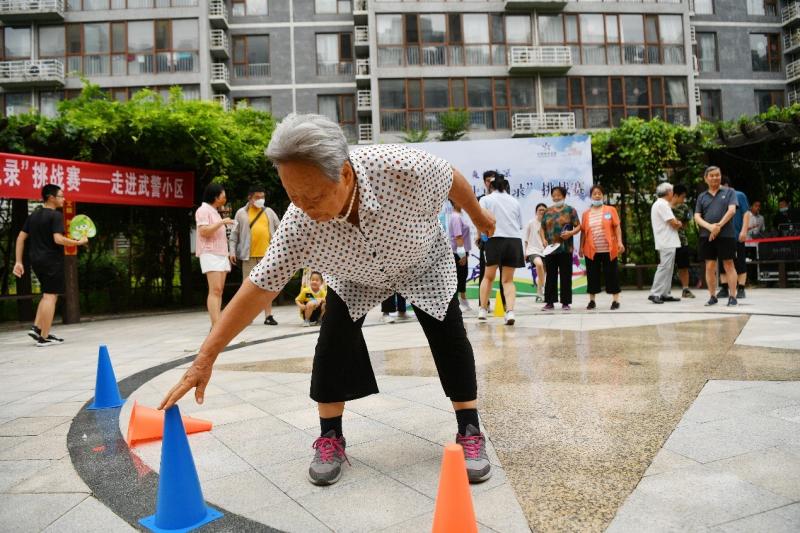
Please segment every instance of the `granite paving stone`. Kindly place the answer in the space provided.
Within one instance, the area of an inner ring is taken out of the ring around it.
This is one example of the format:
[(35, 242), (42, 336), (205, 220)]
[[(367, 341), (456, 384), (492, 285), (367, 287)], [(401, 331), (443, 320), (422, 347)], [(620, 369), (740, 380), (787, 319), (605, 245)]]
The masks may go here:
[(97, 499), (90, 496), (85, 499), (42, 531), (46, 533), (125, 533), (137, 531), (111, 511)]
[(88, 497), (86, 494), (65, 494), (3, 494), (0, 498), (0, 523), (5, 531), (14, 532), (28, 532), (41, 531)]

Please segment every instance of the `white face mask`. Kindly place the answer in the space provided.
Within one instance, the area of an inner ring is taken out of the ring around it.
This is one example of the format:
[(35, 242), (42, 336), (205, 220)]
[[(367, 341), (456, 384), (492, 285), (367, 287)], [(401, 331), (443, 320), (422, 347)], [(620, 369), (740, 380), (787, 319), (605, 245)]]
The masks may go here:
[(265, 199), (256, 199), (258, 200), (254, 200), (253, 205), (258, 208), (261, 209), (263, 209), (265, 205)]
[(553, 202), (553, 206), (559, 208), (563, 206), (565, 202), (564, 200), (559, 200), (561, 201), (555, 201)]

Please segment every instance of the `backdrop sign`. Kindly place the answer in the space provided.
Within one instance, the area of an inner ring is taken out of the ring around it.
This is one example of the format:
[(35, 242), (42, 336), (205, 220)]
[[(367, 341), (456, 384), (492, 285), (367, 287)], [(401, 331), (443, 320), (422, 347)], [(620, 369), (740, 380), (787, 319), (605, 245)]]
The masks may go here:
[[(495, 170), (505, 175), (510, 183), (512, 195), (520, 202), (524, 228), (535, 213), (535, 206), (539, 203), (551, 204), (550, 191), (555, 186), (564, 186), (568, 190), (567, 203), (576, 208), (580, 216), (590, 205), (589, 192), (593, 183), (591, 141), (588, 134), (556, 137), (448, 142), (423, 143), (413, 145), (445, 159), (466, 176), (477, 196), (484, 193), (483, 172), (487, 170)], [(582, 261), (578, 260), (577, 248), (580, 236), (575, 237), (575, 252), (573, 256), (573, 290), (585, 291), (585, 275)], [(534, 293), (531, 268), (517, 269), (515, 279), (519, 292)], [(470, 278), (477, 280), (478, 260), (477, 249), (473, 247), (470, 260)], [(448, 204), (445, 209), (449, 215), (450, 208)]]
[(52, 183), (62, 187), (68, 200), (75, 202), (153, 206), (192, 207), (194, 198), (194, 174), (189, 172), (163, 171), (40, 157), (0, 153), (0, 198), (40, 199), (42, 186)]

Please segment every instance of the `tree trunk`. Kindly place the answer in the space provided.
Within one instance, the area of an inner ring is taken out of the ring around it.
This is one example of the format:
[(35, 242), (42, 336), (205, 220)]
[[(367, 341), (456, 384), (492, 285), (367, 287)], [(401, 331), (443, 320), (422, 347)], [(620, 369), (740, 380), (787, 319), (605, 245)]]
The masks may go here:
[[(20, 200), (16, 199), (12, 201), (12, 222), (11, 226), (12, 242), (15, 242), (17, 236), (21, 230), (28, 215), (28, 204), (27, 200)], [(30, 246), (26, 246), (23, 261), (25, 265), (25, 272), (23, 276), (16, 281), (17, 295), (26, 295), (31, 294), (32, 290), (31, 273), (31, 267), (30, 263), (27, 259)], [(34, 319), (33, 303), (32, 299), (18, 299), (17, 306), (18, 320), (22, 322), (28, 322)]]

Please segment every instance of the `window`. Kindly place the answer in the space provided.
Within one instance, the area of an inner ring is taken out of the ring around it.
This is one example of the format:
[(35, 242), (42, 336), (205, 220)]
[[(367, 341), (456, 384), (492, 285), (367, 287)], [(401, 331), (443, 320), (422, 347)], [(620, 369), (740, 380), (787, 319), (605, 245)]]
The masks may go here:
[(268, 0), (234, 0), (232, 4), (232, 17), (257, 16), (268, 16)]
[(762, 15), (777, 16), (777, 0), (747, 0), (747, 13), (751, 15)]
[(350, 0), (315, 0), (315, 13), (320, 14), (352, 13), (352, 8)]
[(774, 106), (783, 107), (784, 105), (784, 92), (781, 90), (755, 90), (756, 108), (758, 113), (764, 113), (768, 111), (770, 107)]
[(270, 76), (271, 71), (270, 67), (269, 40), (269, 36), (265, 35), (251, 35), (247, 36), (234, 36), (233, 41), (233, 78), (238, 79), (265, 78)]
[(31, 109), (31, 93), (27, 92), (22, 93), (5, 93), (5, 115), (8, 116), (28, 113)]
[(41, 26), (38, 28), (39, 36), (38, 42), (39, 50), (39, 57), (44, 58), (63, 58), (65, 55), (65, 26)]
[(714, 72), (719, 71), (716, 38), (716, 33), (702, 33), (698, 32), (696, 35), (697, 39), (696, 53), (698, 62), (698, 68), (700, 72)]
[(64, 99), (64, 95), (63, 91), (47, 91), (39, 93), (39, 112), (44, 116), (51, 117), (51, 118), (56, 116), (58, 112), (57, 107), (59, 102)]
[(718, 121), (722, 120), (721, 100), (721, 90), (701, 90), (700, 93), (701, 107), (700, 116), (704, 119), (710, 121)]
[(316, 34), (316, 41), (317, 67), (317, 75), (322, 76), (353, 75), (353, 50), (352, 33), (332, 33), (330, 34)]
[[(110, 63), (111, 39), (109, 23), (92, 23), (83, 25), (84, 37), (84, 55), (83, 74), (90, 76), (106, 76), (111, 74)], [(152, 34), (152, 21), (150, 26)]]
[(30, 59), (31, 55), (31, 31), (29, 27), (21, 28), (3, 27), (4, 46), (3, 50), (5, 59)]
[(681, 15), (662, 15), (658, 17), (660, 42), (662, 47), (662, 52), (663, 56), (662, 60), (664, 64), (685, 64), (683, 25), (683, 21)]
[(710, 14), (714, 14), (714, 5), (713, 0), (695, 0), (694, 4), (695, 6), (695, 14), (698, 15)]
[(342, 129), (346, 138), (350, 141), (354, 141), (357, 137), (355, 121), (355, 98), (352, 94), (344, 95), (318, 96), (318, 113), (326, 116), (331, 120), (337, 123)]
[(271, 113), (271, 97), (246, 97), (244, 98), (234, 98), (234, 107), (245, 106), (260, 111)]
[(750, 34), (750, 45), (753, 71), (760, 72), (779, 72), (781, 60), (780, 55), (779, 34), (774, 33), (768, 34)]
[(378, 50), (378, 66), (403, 66), (403, 24), (401, 15), (376, 15), (377, 36)]

